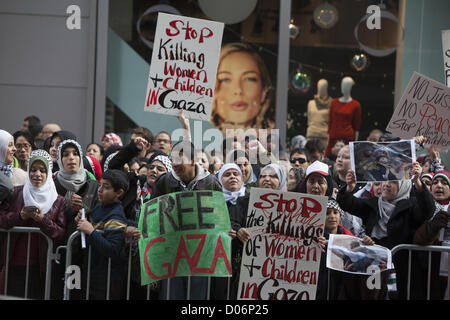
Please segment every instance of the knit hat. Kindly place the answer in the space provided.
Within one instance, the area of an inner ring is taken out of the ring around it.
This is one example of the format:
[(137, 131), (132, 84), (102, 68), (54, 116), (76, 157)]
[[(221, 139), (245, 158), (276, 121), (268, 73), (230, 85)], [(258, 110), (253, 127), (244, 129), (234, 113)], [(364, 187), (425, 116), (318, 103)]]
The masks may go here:
[(430, 172), (425, 174), (424, 174), (420, 177), (422, 178), (426, 177), (430, 179), (431, 180), (433, 180), (433, 178), (435, 175), (435, 174)]
[(436, 173), (433, 178), (432, 180), (434, 181), (436, 178), (440, 177), (444, 179), (450, 187), (450, 172), (446, 171), (441, 171), (437, 173)]

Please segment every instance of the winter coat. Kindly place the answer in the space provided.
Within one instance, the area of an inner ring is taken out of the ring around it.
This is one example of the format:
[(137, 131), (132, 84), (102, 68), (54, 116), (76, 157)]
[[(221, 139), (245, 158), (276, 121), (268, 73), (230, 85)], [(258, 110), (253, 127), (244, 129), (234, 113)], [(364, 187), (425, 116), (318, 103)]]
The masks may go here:
[[(51, 208), (44, 216), (42, 221), (38, 222), (31, 219), (25, 221), (21, 219), (20, 214), (24, 206), (23, 193), (23, 186), (19, 186), (14, 188), (13, 194), (8, 198), (4, 200), (0, 206), (0, 228), (5, 229), (10, 229), (16, 226), (21, 227), (34, 227), (38, 228), (48, 237), (53, 240), (53, 249), (64, 242), (64, 238), (66, 226), (66, 217), (64, 213), (66, 206), (63, 196), (58, 196)], [(38, 254), (37, 252), (39, 266), (42, 273), (46, 272), (46, 262), (48, 245), (47, 241), (43, 236), (39, 236), (39, 241), (37, 246)], [(3, 292), (3, 287), (5, 278), (6, 264), (6, 248), (7, 242), (3, 240), (0, 256), (0, 260), (3, 267), (0, 274), (0, 292)], [(27, 237), (27, 233), (11, 233), (10, 237), (9, 262), (16, 253), (15, 248), (17, 243), (23, 237)]]
[[(420, 192), (412, 191), (410, 199), (400, 200), (397, 204), (387, 223), (387, 236), (382, 239), (373, 239), (377, 244), (391, 249), (397, 245), (402, 244), (409, 244), (413, 243), (413, 238), (416, 231), (424, 222), (431, 218), (435, 209), (435, 204), (430, 192), (425, 188)], [(370, 236), (374, 227), (380, 218), (378, 202), (378, 198), (362, 199), (353, 197), (351, 193), (347, 193), (344, 187), (338, 192), (337, 201), (342, 209), (361, 218), (366, 226), (366, 234)], [(397, 280), (397, 288), (400, 299), (405, 299), (407, 290), (408, 264), (408, 252), (403, 250), (397, 253), (393, 258), (393, 262), (395, 267)], [(411, 276), (414, 276), (415, 272), (413, 269)], [(413, 257), (414, 262), (417, 258)]]

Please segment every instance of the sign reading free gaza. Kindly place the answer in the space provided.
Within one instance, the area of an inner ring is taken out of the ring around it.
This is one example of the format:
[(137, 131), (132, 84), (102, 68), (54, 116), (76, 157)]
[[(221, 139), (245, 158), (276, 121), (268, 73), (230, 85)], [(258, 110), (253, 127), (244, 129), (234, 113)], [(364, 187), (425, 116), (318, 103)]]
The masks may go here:
[(228, 233), (231, 227), (228, 211), (223, 193), (216, 191), (192, 191), (167, 194), (151, 200), (144, 204), (141, 210), (139, 222), (139, 228), (141, 235), (139, 245), (141, 268), (141, 286), (169, 277), (194, 275), (199, 276), (231, 276), (231, 239)]
[(185, 109), (185, 117), (190, 118), (209, 121), (211, 112), (215, 83), (223, 32), (224, 24), (212, 21), (168, 14), (159, 12), (158, 18), (147, 87), (145, 106), (144, 110), (171, 115), (179, 115), (180, 111)]

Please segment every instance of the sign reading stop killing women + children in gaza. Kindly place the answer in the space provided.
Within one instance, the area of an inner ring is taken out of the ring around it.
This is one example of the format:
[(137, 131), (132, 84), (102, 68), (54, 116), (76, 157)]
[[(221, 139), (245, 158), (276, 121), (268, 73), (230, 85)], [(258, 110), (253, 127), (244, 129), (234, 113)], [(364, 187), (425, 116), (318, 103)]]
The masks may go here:
[(252, 237), (244, 245), (240, 273), (237, 299), (242, 300), (315, 300), (316, 294), (321, 254), (321, 249), (318, 238), (323, 235), (327, 206), (327, 197), (280, 191), (271, 189), (251, 188), (246, 227)]
[(450, 147), (450, 88), (421, 74), (415, 72), (410, 80), (408, 85), (402, 97), (395, 110), (386, 130), (399, 137), (405, 139), (410, 139), (417, 136), (423, 136), (427, 138), (426, 145), (434, 144), (439, 151), (447, 151)]
[(187, 118), (209, 121), (213, 100), (215, 83), (224, 26), (223, 23), (163, 13), (159, 12), (158, 17), (147, 88), (145, 106), (144, 110), (171, 115), (179, 115), (182, 109)]

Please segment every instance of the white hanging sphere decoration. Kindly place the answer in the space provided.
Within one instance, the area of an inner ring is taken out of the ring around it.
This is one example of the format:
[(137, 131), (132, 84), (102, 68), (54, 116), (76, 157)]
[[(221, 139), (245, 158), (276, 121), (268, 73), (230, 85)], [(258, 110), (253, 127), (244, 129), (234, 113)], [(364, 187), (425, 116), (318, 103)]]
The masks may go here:
[(367, 69), (369, 65), (370, 62), (366, 54), (362, 53), (358, 54), (355, 54), (352, 58), (350, 62), (351, 67), (355, 69), (356, 71), (361, 72)]
[(314, 11), (313, 16), (315, 23), (320, 27), (324, 29), (328, 29), (334, 27), (338, 21), (339, 19), (339, 14), (337, 8), (327, 2), (324, 3), (316, 7)]
[(305, 93), (309, 91), (311, 87), (312, 79), (311, 81), (311, 76), (307, 73), (299, 68), (298, 68), (291, 74), (290, 79), (290, 85), (294, 92), (299, 93)]

